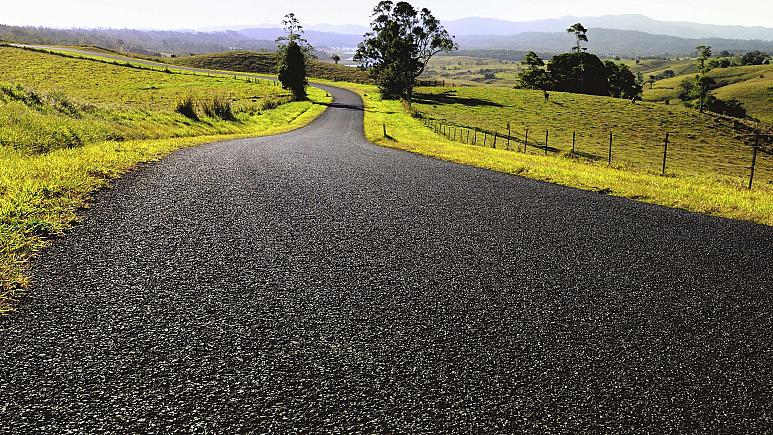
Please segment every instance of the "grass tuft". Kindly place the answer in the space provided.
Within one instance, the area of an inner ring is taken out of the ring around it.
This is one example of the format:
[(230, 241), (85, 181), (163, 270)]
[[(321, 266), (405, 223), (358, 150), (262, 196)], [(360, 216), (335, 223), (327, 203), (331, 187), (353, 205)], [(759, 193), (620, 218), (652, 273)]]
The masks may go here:
[(177, 104), (175, 111), (180, 114), (191, 120), (198, 121), (199, 119), (198, 115), (196, 111), (196, 102), (192, 96), (188, 96)]

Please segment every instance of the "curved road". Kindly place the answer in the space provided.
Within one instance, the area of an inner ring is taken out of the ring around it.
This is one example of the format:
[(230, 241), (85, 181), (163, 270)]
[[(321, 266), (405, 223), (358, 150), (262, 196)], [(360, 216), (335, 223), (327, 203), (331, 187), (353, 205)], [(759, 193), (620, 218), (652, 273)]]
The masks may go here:
[(34, 263), (35, 286), (14, 315), (0, 319), (0, 433), (112, 432), (127, 433), (359, 432), (552, 433), (761, 433), (773, 431), (773, 228), (697, 215), (444, 162), (375, 146), (363, 139), (361, 100), (347, 91), (328, 89), (338, 102), (308, 128), (278, 136), (217, 143), (179, 151), (160, 162), (142, 167), (100, 194), (82, 223), (44, 252)]

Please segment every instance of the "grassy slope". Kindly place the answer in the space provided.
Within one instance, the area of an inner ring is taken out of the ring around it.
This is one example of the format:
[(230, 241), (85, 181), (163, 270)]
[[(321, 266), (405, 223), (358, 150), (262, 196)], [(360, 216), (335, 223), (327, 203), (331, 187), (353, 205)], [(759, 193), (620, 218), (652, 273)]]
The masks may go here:
[[(750, 115), (770, 124), (773, 124), (773, 65), (763, 65), (759, 66), (745, 66), (713, 69), (706, 74), (718, 82), (719, 88), (713, 91), (714, 95), (723, 100), (734, 98), (741, 100), (745, 105)], [(655, 83), (651, 91), (648, 84), (644, 86), (644, 101), (663, 101), (667, 99), (677, 102), (680, 83), (687, 77), (692, 77), (690, 75), (661, 80)]]
[[(263, 74), (274, 74), (276, 62), (274, 53), (264, 52), (234, 51), (222, 53), (198, 55), (163, 60), (166, 62), (177, 65), (198, 68), (238, 72), (247, 72)], [(356, 68), (313, 60), (308, 66), (308, 73), (310, 77), (338, 81), (345, 81), (357, 83), (369, 83), (370, 79), (367, 73)]]
[[(274, 110), (257, 110), (263, 99), (279, 98), (283, 92), (278, 87), (225, 78), (168, 74), (121, 67), (85, 60), (76, 60), (13, 49), (0, 49), (0, 74), (18, 83), (60, 93), (56, 100), (44, 92), (35, 93), (42, 99), (41, 105), (0, 94), (0, 137), (7, 141), (0, 149), (0, 313), (8, 310), (17, 292), (29, 284), (23, 268), (31, 255), (43, 246), (50, 235), (61, 233), (77, 218), (77, 210), (86, 205), (92, 192), (134, 167), (137, 163), (155, 160), (181, 147), (231, 138), (281, 133), (306, 125), (324, 111), (325, 106), (311, 102), (295, 102), (281, 105)], [(239, 109), (236, 123), (207, 118), (194, 122), (172, 111), (177, 97), (190, 94), (204, 98), (229, 95)], [(68, 148), (60, 146), (62, 138), (77, 134), (82, 144)], [(330, 101), (325, 92), (310, 88), (310, 97), (316, 101)], [(51, 145), (44, 149), (25, 143), (26, 138)], [(76, 112), (63, 111), (56, 101), (66, 101)], [(105, 134), (116, 134), (120, 140), (106, 140)]]
[(697, 72), (697, 62), (693, 59), (671, 59), (667, 60), (659, 59), (642, 59), (639, 64), (632, 60), (625, 60), (621, 62), (629, 66), (629, 67), (633, 73), (640, 72), (646, 77), (650, 75), (656, 75), (666, 70), (672, 70), (678, 75)]
[[(431, 60), (423, 76), (425, 79), (445, 81), (448, 85), (453, 84), (457, 86), (478, 86), (482, 84), (494, 84), (504, 86), (513, 86), (518, 83), (518, 75), (521, 70), (520, 62), (507, 61), (461, 56), (438, 56)], [(496, 78), (492, 80), (485, 80), (482, 71), (487, 70), (495, 73)]]
[[(583, 189), (691, 211), (773, 225), (773, 186), (761, 183), (751, 191), (729, 181), (708, 176), (664, 177), (644, 172), (555, 155), (545, 156), (467, 145), (447, 140), (424, 126), (422, 120), (413, 118), (405, 113), (400, 102), (381, 100), (375, 87), (363, 85), (345, 85), (349, 89), (357, 92), (363, 97), (366, 106), (365, 121), (365, 132), (368, 139), (378, 144), (421, 154), (440, 159), (517, 175)], [(382, 127), (385, 123), (390, 139), (384, 139)]]
[[(633, 103), (625, 100), (565, 93), (551, 92), (550, 101), (545, 103), (542, 92), (489, 87), (447, 89), (439, 88), (421, 88), (417, 90), (415, 109), (431, 118), (447, 120), (451, 123), (505, 133), (510, 122), (512, 135), (523, 141), (526, 128), (530, 129), (529, 143), (531, 152), (540, 152), (536, 147), (544, 146), (546, 129), (550, 131), (549, 142), (553, 152), (568, 153), (571, 149), (573, 131), (577, 133), (576, 142), (577, 151), (589, 159), (606, 160), (608, 156), (609, 132), (613, 132), (613, 163), (638, 170), (655, 172), (661, 169), (665, 131), (672, 132), (669, 148), (668, 169), (670, 173), (685, 175), (724, 175), (741, 181), (749, 176), (748, 166), (751, 159), (751, 148), (736, 137), (745, 130), (739, 130), (733, 120), (710, 114), (701, 114), (694, 110), (675, 105), (668, 106), (651, 103)], [(757, 179), (773, 182), (773, 157), (760, 156)], [(507, 142), (499, 141), (497, 146), (504, 147)]]

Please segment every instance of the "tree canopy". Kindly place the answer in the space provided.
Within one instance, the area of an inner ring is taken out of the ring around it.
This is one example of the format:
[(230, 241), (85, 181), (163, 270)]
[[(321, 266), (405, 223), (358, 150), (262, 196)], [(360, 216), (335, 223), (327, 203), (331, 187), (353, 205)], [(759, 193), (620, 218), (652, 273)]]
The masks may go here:
[(303, 37), (303, 28), (293, 13), (286, 15), (283, 24), (287, 35), (277, 38), (278, 47), (277, 54), (277, 67), (278, 77), (284, 89), (290, 90), (296, 100), (301, 100), (306, 98), (306, 88), (308, 84), (306, 68), (307, 59), (310, 55), (312, 48)]
[(561, 54), (554, 56), (546, 68), (554, 83), (554, 89), (559, 91), (599, 95), (609, 95), (608, 76), (606, 66), (597, 56), (586, 52), (575, 52)]
[(519, 75), (520, 87), (532, 89), (550, 90), (606, 96), (630, 99), (636, 98), (641, 94), (643, 80), (640, 82), (628, 66), (610, 61), (603, 62), (595, 55), (584, 52), (572, 52), (554, 56), (547, 65), (546, 70), (540, 66), (545, 64), (538, 56), (527, 56), (524, 60), (528, 67)]
[(581, 46), (581, 42), (588, 42), (587, 34), (588, 30), (582, 24), (578, 22), (567, 29), (567, 32), (575, 35), (576, 41), (576, 45), (571, 49), (576, 52), (580, 52), (584, 48)]
[(410, 103), (416, 80), (424, 71), (430, 59), (436, 54), (454, 50), (458, 48), (453, 39), (428, 9), (424, 8), (418, 11), (408, 3), (383, 0), (375, 7), (372, 18), (371, 29), (365, 36), (365, 40), (359, 44), (354, 60), (369, 68), (372, 76), (379, 88), (383, 98), (388, 99), (406, 98)]

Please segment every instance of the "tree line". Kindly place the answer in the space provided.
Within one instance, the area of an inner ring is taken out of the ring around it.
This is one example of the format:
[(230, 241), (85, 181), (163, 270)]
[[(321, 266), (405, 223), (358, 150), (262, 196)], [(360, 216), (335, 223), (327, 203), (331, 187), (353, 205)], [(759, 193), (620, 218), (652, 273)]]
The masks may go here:
[(519, 75), (520, 87), (530, 89), (550, 90), (631, 99), (638, 99), (642, 91), (642, 85), (627, 65), (610, 61), (603, 61), (597, 56), (588, 52), (582, 44), (588, 41), (587, 30), (581, 23), (577, 23), (566, 30), (575, 36), (575, 43), (570, 52), (554, 55), (547, 64), (534, 52), (527, 53), (522, 62), (527, 68)]

